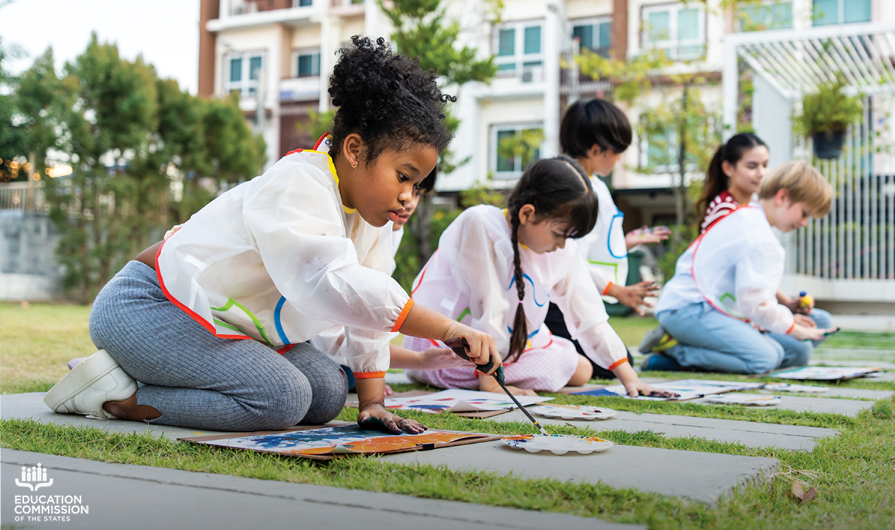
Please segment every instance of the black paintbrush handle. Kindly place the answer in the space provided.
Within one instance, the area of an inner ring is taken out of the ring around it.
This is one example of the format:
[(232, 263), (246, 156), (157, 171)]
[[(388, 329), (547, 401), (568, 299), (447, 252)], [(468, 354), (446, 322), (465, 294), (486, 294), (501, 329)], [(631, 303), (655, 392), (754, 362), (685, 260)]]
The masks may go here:
[(550, 436), (547, 432), (526, 409), (521, 404), (515, 397), (507, 388), (503, 379), (497, 377), (496, 371), (493, 375), (498, 382), (501, 387), (504, 391), (511, 399), (522, 411), (526, 416), (539, 430), (544, 436)]
[[(468, 341), (462, 336), (458, 338), (445, 341), (445, 344), (459, 357), (468, 361), (473, 362), (468, 355), (469, 347)], [(477, 365), (479, 371), (486, 373), (490, 371), (494, 366), (494, 361), (489, 359), (489, 362), (483, 365)], [(501, 380), (503, 377), (502, 366), (498, 368), (501, 374)]]

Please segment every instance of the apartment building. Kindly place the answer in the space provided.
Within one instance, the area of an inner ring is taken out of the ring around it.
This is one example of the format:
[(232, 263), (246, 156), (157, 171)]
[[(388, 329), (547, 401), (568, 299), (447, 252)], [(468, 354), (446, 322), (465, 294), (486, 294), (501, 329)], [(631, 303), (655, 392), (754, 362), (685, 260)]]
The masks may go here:
[[(678, 62), (677, 69), (703, 72), (707, 81), (700, 91), (707, 106), (720, 109), (724, 35), (731, 33), (895, 20), (895, 2), (888, 0), (775, 0), (749, 1), (735, 9), (723, 9), (729, 2), (722, 0), (688, 1), (644, 0), (506, 0), (500, 25), (485, 23), (487, 4), (481, 0), (445, 0), (449, 15), (457, 18), (464, 29), (459, 44), (474, 47), (484, 57), (494, 53), (499, 70), (491, 84), (468, 84), (455, 92), (459, 99), (454, 110), (462, 123), (452, 147), (458, 159), (470, 158), (468, 162), (439, 180), (439, 192), (454, 193), (486, 180), (495, 187), (511, 186), (527, 161), (499, 155), (499, 141), (528, 129), (541, 129), (544, 139), (537, 156), (558, 155), (559, 121), (563, 109), (571, 100), (603, 95), (612, 88), (606, 81), (584, 78), (562, 68), (576, 45), (607, 56), (628, 57), (659, 47)], [(309, 112), (329, 109), (328, 80), (339, 47), (356, 34), (388, 37), (392, 29), (374, 0), (201, 0), (199, 94), (208, 97), (238, 93), (247, 118), (267, 140), (269, 164), (294, 148), (312, 145), (314, 139), (296, 126), (306, 120)], [(611, 180), (628, 225), (668, 221), (673, 217), (672, 176), (650, 164), (650, 138), (637, 138)], [(639, 119), (646, 108), (662, 103), (668, 89), (659, 84), (643, 99), (642, 108), (625, 109), (632, 120)], [(650, 173), (636, 170), (646, 165), (655, 168)]]

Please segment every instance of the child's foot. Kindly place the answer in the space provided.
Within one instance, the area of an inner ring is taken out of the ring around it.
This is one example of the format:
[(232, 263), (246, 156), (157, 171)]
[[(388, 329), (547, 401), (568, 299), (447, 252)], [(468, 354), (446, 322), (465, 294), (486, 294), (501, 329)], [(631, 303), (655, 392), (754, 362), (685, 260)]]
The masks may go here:
[(115, 360), (104, 350), (100, 350), (79, 363), (54, 386), (44, 397), (44, 402), (56, 413), (72, 413), (93, 416), (103, 419), (112, 419), (117, 418), (103, 409), (103, 404), (108, 401), (122, 401), (135, 394), (137, 388), (136, 381), (124, 372)]
[(681, 371), (681, 366), (676, 361), (665, 355), (660, 353), (656, 353), (649, 356), (641, 363), (641, 371)]
[(659, 345), (666, 333), (664, 329), (660, 326), (657, 326), (649, 331), (644, 337), (638, 348), (639, 353), (649, 354), (654, 351), (654, 348)]

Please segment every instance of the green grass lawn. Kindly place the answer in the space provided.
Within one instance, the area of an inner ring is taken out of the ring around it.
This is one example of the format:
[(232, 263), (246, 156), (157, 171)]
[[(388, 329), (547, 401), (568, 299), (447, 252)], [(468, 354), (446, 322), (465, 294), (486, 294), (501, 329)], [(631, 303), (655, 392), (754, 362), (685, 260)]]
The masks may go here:
[[(743, 487), (714, 507), (627, 489), (619, 490), (607, 486), (501, 477), (489, 473), (457, 472), (430, 466), (416, 466), (410, 469), (373, 458), (348, 458), (326, 462), (179, 443), (144, 435), (109, 433), (94, 429), (44, 425), (28, 420), (0, 421), (1, 447), (98, 460), (375, 491), (597, 517), (608, 521), (643, 524), (655, 529), (752, 528), (891, 528), (895, 513), (895, 400), (881, 401), (855, 418), (832, 414), (797, 413), (784, 410), (703, 405), (689, 403), (635, 402), (623, 399), (548, 394), (563, 404), (591, 403), (621, 410), (832, 428), (840, 431), (840, 436), (821, 439), (812, 453), (756, 448), (695, 438), (666, 438), (653, 432), (600, 431), (600, 436), (623, 445), (778, 458), (783, 473), (764, 486)], [(66, 372), (65, 361), (94, 351), (87, 332), (88, 307), (35, 305), (26, 308), (0, 304), (0, 370), (3, 393), (46, 390)], [(435, 428), (506, 434), (534, 431), (528, 423), (496, 423), (444, 414), (433, 415), (410, 412), (405, 414)], [(612, 323), (627, 344), (637, 344), (644, 332), (656, 324), (653, 318), (612, 319)], [(838, 334), (836, 348), (876, 349), (888, 339), (871, 334)], [(804, 503), (792, 497), (791, 486), (796, 477), (818, 488), (817, 499)], [(861, 379), (841, 383), (845, 386), (895, 390), (895, 384)], [(585, 428), (570, 426), (550, 427), (558, 434), (593, 434)], [(690, 377), (756, 380), (742, 376), (714, 374), (685, 374)], [(353, 422), (358, 411), (346, 407), (338, 419)], [(395, 385), (398, 392), (421, 386)], [(612, 458), (612, 450), (594, 458)]]

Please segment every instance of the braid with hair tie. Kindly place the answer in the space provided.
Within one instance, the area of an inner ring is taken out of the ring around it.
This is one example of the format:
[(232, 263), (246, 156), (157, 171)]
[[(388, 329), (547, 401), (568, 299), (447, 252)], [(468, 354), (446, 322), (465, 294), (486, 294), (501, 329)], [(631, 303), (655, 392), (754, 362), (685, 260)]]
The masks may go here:
[(512, 236), (511, 235), (514, 253), (514, 273), (518, 302), (514, 319), (513, 331), (511, 338), (508, 361), (513, 361), (518, 360), (525, 348), (528, 336), (527, 323), (524, 310), (523, 301), (525, 296), (524, 279), (521, 267), (521, 260), (519, 251), (518, 234), (518, 229), (520, 225), (518, 208), (515, 212), (511, 212)]

